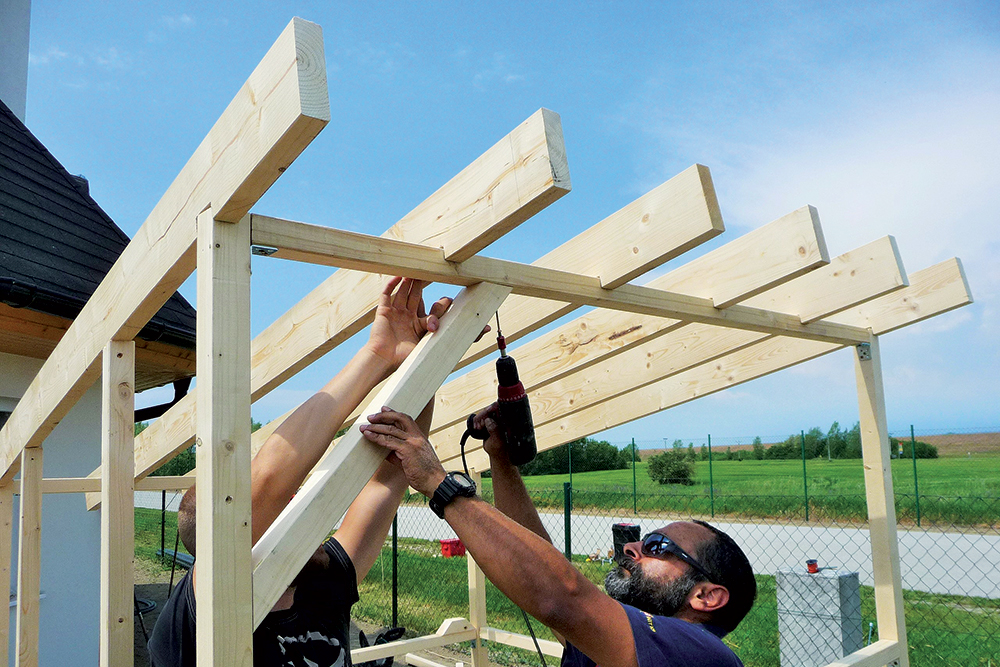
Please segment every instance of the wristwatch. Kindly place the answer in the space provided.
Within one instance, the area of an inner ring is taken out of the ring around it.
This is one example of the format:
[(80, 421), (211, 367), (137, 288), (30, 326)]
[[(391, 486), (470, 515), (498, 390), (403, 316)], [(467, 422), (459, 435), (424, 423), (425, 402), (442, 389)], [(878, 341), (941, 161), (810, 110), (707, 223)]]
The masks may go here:
[(472, 497), (476, 495), (476, 485), (473, 479), (463, 472), (454, 471), (448, 473), (435, 491), (429, 502), (429, 506), (439, 518), (444, 518), (444, 508), (457, 497)]

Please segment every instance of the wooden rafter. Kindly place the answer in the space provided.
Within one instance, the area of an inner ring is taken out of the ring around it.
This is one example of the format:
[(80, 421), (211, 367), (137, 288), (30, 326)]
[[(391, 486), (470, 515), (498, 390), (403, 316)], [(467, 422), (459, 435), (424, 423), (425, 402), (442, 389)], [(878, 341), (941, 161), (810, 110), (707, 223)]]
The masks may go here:
[[(841, 345), (781, 337), (771, 337), (710, 362), (672, 376), (536, 428), (536, 435), (540, 449), (546, 449), (623, 424), (841, 349)], [(910, 285), (834, 316), (844, 321), (869, 326), (875, 334), (880, 335), (972, 303), (972, 299), (960, 262), (953, 259), (908, 275)], [(481, 451), (469, 457), (469, 464), (480, 471), (488, 468), (488, 459)]]
[[(18, 457), (24, 447), (38, 446), (99, 376), (101, 351), (111, 339), (131, 340), (195, 268), (196, 216), (211, 204), (221, 220), (239, 220), (330, 120), (322, 35), (318, 25), (294, 18), (193, 154), (41, 368), (0, 433), (0, 481), (7, 481), (16, 472)], [(64, 387), (68, 391), (52, 392), (50, 387)]]
[(600, 278), (502, 260), (477, 256), (459, 263), (446, 261), (437, 249), (302, 223), (253, 215), (253, 241), (277, 248), (273, 256), (321, 264), (348, 266), (378, 273), (394, 273), (412, 278), (468, 286), (484, 282), (511, 287), (514, 293), (540, 298), (613, 309), (634, 313), (719, 325), (734, 328), (839, 343), (857, 343), (867, 339), (867, 332), (857, 327), (819, 321), (804, 326), (796, 316), (739, 305), (720, 310), (708, 299), (629, 284), (610, 289), (602, 288)]

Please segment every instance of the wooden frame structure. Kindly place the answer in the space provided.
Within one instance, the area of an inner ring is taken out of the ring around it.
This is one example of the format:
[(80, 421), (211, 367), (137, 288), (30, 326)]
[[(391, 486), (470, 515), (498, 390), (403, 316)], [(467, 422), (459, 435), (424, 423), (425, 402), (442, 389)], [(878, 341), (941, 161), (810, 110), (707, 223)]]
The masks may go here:
[[(131, 492), (141, 488), (184, 488), (193, 478), (147, 479), (152, 469), (198, 440), (199, 665), (252, 665), (251, 633), (330, 527), (329, 517), (340, 517), (383, 458), (353, 428), (327, 453), (296, 497), (252, 550), (250, 546), (249, 461), (279, 420), (250, 435), (250, 404), (371, 322), (384, 272), (465, 286), (438, 332), (424, 339), (400, 370), (372, 395), (370, 403), (414, 412), (437, 392), (432, 437), (444, 461), (453, 460), (463, 417), (493, 399), (495, 380), (487, 370), (474, 370), (443, 386), (447, 374), (487, 354), (489, 343), (472, 343), (483, 324), (499, 307), (510, 343), (584, 304), (597, 309), (515, 350), (533, 406), (540, 449), (546, 449), (846, 347), (856, 348), (856, 367), (880, 640), (833, 665), (908, 665), (878, 336), (973, 301), (958, 259), (906, 276), (891, 236), (830, 259), (815, 210), (807, 206), (641, 286), (629, 282), (724, 230), (709, 171), (697, 164), (529, 265), (480, 256), (486, 246), (570, 190), (559, 116), (545, 109), (537, 112), (378, 238), (251, 214), (252, 205), (330, 120), (322, 32), (316, 25), (294, 18), (207, 135), (33, 381), (0, 434), (0, 523), (10, 528), (12, 493), (20, 492), (17, 628), (18, 665), (37, 664), (41, 497), (43, 492), (79, 492), (102, 511), (101, 664), (131, 665)], [(198, 388), (134, 439), (131, 428), (135, 334), (197, 266)], [(86, 479), (45, 479), (42, 474), (42, 443), (55, 425), (100, 376), (104, 389), (102, 467)], [(342, 267), (251, 342), (249, 264), (252, 245), (278, 257)], [(356, 651), (355, 662), (465, 640), (492, 640), (521, 646), (527, 638), (487, 627), (483, 574), (469, 559), (470, 619), (447, 619), (435, 635)], [(0, 567), (11, 566), (11, 533), (0, 530)], [(482, 451), (471, 451), (470, 466), (480, 471), (489, 465)], [(8, 619), (0, 619), (0, 655), (6, 650)], [(482, 667), (486, 655), (478, 641), (472, 664)]]

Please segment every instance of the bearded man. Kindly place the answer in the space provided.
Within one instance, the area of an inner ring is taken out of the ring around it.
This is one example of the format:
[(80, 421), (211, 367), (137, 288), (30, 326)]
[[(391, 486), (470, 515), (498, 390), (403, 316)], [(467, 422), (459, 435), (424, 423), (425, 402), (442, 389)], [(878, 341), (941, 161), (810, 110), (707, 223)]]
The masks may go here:
[(490, 457), (496, 508), (476, 497), (473, 481), (461, 472), (446, 473), (426, 437), (409, 416), (385, 408), (360, 427), (366, 438), (393, 451), (390, 460), (401, 466), (410, 485), (431, 499), (431, 508), (450, 524), (490, 580), (516, 604), (550, 628), (564, 646), (563, 667), (662, 667), (678, 665), (725, 667), (742, 667), (741, 661), (721, 639), (744, 619), (756, 596), (756, 584), (748, 558), (728, 535), (701, 521), (671, 523), (624, 547), (622, 556), (605, 580), (606, 594), (581, 574), (552, 544), (515, 466), (509, 462), (494, 406), (475, 415), (474, 426), (490, 431), (485, 447)]

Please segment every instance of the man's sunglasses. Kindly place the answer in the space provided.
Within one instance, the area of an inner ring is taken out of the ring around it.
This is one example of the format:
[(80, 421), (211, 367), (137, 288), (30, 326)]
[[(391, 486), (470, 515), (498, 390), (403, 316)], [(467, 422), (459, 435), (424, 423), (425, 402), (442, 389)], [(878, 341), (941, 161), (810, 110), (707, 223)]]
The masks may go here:
[(668, 537), (660, 533), (653, 532), (646, 535), (641, 542), (641, 553), (645, 556), (659, 558), (664, 558), (668, 553), (676, 556), (706, 578), (710, 583), (714, 578), (702, 565)]

